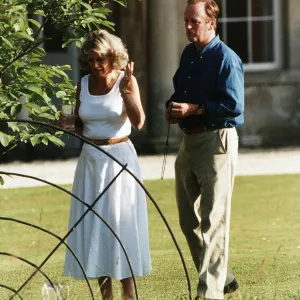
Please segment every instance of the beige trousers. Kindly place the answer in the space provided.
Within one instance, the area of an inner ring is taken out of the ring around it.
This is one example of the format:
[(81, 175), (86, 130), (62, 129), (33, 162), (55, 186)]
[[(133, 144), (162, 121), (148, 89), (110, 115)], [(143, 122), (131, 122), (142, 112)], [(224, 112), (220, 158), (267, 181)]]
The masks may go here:
[(178, 155), (175, 163), (176, 195), (180, 224), (182, 230), (186, 238), (196, 267), (199, 272), (199, 280), (197, 290), (198, 296), (213, 299), (224, 299), (223, 288), (235, 278), (228, 266), (228, 254), (231, 200), (235, 171), (238, 155), (238, 136), (235, 128), (230, 128), (196, 134), (186, 135), (183, 137)]

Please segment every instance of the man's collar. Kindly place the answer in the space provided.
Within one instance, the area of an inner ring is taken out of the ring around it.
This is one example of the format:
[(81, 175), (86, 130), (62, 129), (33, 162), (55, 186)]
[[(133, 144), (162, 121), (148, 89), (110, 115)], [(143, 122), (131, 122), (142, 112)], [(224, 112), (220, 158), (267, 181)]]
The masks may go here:
[[(220, 43), (220, 38), (218, 34), (203, 48), (203, 49), (199, 51), (199, 54), (202, 54), (209, 50), (213, 48), (218, 44)], [(196, 47), (194, 43), (195, 49)]]

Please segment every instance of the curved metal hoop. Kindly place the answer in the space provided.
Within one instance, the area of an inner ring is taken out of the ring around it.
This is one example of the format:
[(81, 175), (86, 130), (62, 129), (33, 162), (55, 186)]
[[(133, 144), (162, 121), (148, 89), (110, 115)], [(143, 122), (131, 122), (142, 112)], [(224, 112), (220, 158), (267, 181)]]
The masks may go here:
[(18, 293), (16, 290), (6, 285), (0, 283), (0, 288), (4, 288), (13, 292), (17, 295), (18, 295), (21, 300), (23, 300), (23, 299)]
[(54, 129), (60, 131), (62, 131), (70, 135), (75, 137), (97, 149), (105, 154), (122, 167), (122, 171), (125, 170), (132, 176), (141, 187), (149, 198), (155, 207), (166, 226), (173, 241), (180, 257), (184, 270), (187, 281), (188, 289), (188, 296), (190, 300), (192, 299), (191, 285), (189, 275), (183, 255), (181, 251), (173, 233), (165, 217), (157, 204), (151, 195), (140, 180), (128, 169), (126, 165), (123, 165), (120, 161), (110, 154), (87, 139), (74, 133), (70, 131), (51, 124), (49, 124), (42, 122), (29, 120), (19, 119), (7, 119), (5, 120), (0, 120), (0, 123), (18, 122), (32, 124), (39, 125)]
[[(96, 215), (103, 221), (105, 225), (109, 228), (120, 244), (123, 250), (128, 263), (129, 267), (134, 283), (136, 295), (136, 296), (138, 300), (138, 295), (136, 282), (135, 279), (130, 261), (126, 251), (122, 243), (119, 238), (116, 234), (112, 229), (98, 213), (92, 209), (92, 208), (101, 197), (109, 188), (117, 178), (124, 170), (123, 168), (108, 185), (103, 191), (96, 199), (92, 205), (90, 206), (81, 200), (76, 196), (74, 197), (78, 200), (85, 205), (89, 207), (85, 212), (80, 218), (72, 227), (64, 237), (64, 238), (60, 240), (59, 244), (54, 248), (42, 263), (38, 266), (36, 271), (32, 273), (29, 277), (21, 286), (18, 290), (19, 293), (34, 276), (41, 267), (46, 263), (59, 247), (63, 242), (72, 232), (76, 227), (83, 219), (87, 214), (90, 210), (93, 210)], [(64, 189), (57, 186), (60, 190), (64, 190)], [(72, 193), (68, 192), (68, 194), (73, 195)], [(93, 293), (92, 295), (92, 299), (94, 299)], [(49, 184), (53, 186), (53, 184), (49, 183)], [(29, 177), (27, 176), (22, 176), (25, 177)]]
[[(78, 258), (73, 251), (60, 237), (53, 233), (39, 226), (29, 223), (19, 220), (14, 219), (12, 218), (0, 217), (0, 220), (9, 221), (18, 223), (37, 229), (46, 233), (54, 237), (63, 242), (63, 243), (68, 249), (71, 253), (77, 262), (81, 269), (84, 276), (93, 299), (94, 299), (94, 295), (86, 274), (83, 267)], [(54, 288), (53, 284), (50, 283), (53, 288)], [(15, 175), (17, 174), (12, 174)]]
[[(13, 257), (14, 258), (18, 260), (20, 260), (26, 263), (35, 268), (36, 268), (36, 270), (44, 276), (53, 288), (54, 288), (54, 284), (53, 283), (47, 274), (42, 271), (41, 269), (38, 269), (38, 266), (27, 260), (19, 256), (9, 253), (4, 252), (0, 252), (0, 255), (5, 256)], [(14, 293), (20, 295), (17, 293), (21, 291), (16, 291), (16, 293)]]
[[(12, 173), (4, 172), (0, 171), (0, 175), (10, 175), (28, 178), (36, 180), (45, 183), (58, 189), (68, 194), (73, 197), (84, 205), (96, 215), (107, 227), (115, 237), (119, 243), (123, 251), (129, 267), (134, 283), (135, 287), (135, 291), (138, 299), (138, 295), (136, 283), (131, 264), (127, 253), (122, 242), (115, 232), (105, 220), (93, 209), (93, 205), (89, 205), (83, 201), (78, 197), (72, 193), (65, 189), (57, 185), (45, 180), (28, 175), (21, 174), (17, 173)], [(42, 264), (45, 264), (61, 243), (65, 244), (71, 252), (72, 254), (79, 264), (83, 272), (86, 281), (88, 285), (93, 299), (95, 299), (87, 277), (85, 272), (82, 266), (77, 257), (73, 251), (64, 241), (67, 237), (72, 231), (74, 229), (70, 229), (67, 235), (62, 239), (56, 235), (47, 230), (35, 225), (22, 221), (17, 220), (10, 218), (6, 218), (0, 217), (0, 219), (12, 221), (16, 221), (19, 223), (33, 227), (41, 230), (54, 236), (60, 240), (59, 244), (48, 256)], [(28, 279), (30, 280), (32, 278), (32, 277)]]

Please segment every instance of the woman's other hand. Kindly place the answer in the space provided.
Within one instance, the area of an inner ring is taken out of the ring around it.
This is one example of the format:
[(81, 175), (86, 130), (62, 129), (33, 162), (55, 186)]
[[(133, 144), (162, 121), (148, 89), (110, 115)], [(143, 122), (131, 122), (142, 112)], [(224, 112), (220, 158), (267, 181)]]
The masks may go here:
[(134, 68), (134, 62), (129, 62), (125, 68), (124, 72), (126, 73), (120, 82), (120, 89), (121, 93), (126, 93), (130, 92), (130, 82), (133, 74)]

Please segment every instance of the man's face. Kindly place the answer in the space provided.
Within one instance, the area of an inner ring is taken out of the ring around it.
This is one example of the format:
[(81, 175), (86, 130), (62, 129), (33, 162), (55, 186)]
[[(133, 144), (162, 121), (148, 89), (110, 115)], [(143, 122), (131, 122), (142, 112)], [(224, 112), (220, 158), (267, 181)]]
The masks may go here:
[(188, 40), (191, 42), (203, 44), (207, 44), (211, 39), (212, 34), (215, 35), (215, 31), (213, 25), (213, 21), (209, 20), (208, 16), (206, 15), (205, 8), (205, 4), (201, 2), (196, 4), (191, 4), (187, 6), (184, 15), (185, 27)]

